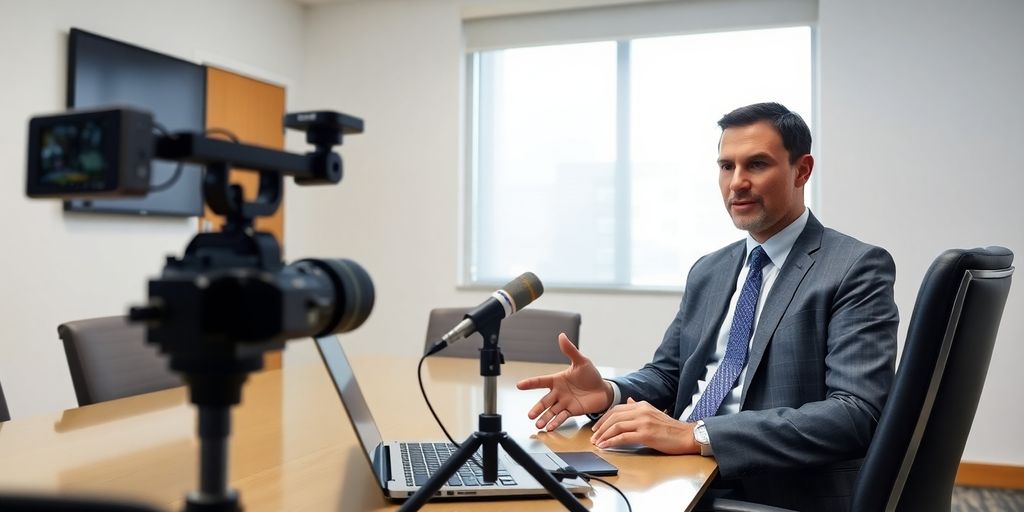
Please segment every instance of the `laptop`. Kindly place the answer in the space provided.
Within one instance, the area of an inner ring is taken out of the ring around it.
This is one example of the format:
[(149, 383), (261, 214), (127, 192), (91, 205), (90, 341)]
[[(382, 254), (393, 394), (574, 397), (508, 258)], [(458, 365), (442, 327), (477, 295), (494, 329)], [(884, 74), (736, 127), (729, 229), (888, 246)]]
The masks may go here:
[[(392, 499), (402, 499), (412, 496), (428, 479), (432, 470), (437, 470), (456, 447), (446, 440), (434, 442), (410, 442), (384, 441), (355, 378), (354, 373), (339, 341), (335, 336), (316, 338), (317, 348), (330, 374), (359, 441), (385, 496)], [(492, 483), (483, 482), (482, 468), (470, 461), (434, 495), (446, 498), (547, 496), (549, 492), (499, 446), (498, 480)], [(553, 470), (569, 465), (540, 441), (535, 439), (519, 445), (546, 469)], [(581, 479), (566, 479), (561, 483), (572, 493), (585, 495), (592, 487)], [(479, 450), (474, 458), (482, 464), (482, 456)]]

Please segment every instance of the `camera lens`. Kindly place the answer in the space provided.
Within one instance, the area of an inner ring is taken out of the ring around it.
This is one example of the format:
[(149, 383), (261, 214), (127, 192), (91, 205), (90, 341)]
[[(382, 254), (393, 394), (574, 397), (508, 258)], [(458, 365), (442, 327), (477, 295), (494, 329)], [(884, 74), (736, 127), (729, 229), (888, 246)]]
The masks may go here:
[(293, 268), (311, 270), (316, 274), (324, 276), (333, 285), (334, 304), (329, 320), (321, 331), (315, 336), (323, 336), (351, 331), (359, 327), (369, 316), (374, 305), (375, 293), (371, 278), (364, 268), (354, 261), (347, 259), (309, 259), (301, 259), (289, 266)]

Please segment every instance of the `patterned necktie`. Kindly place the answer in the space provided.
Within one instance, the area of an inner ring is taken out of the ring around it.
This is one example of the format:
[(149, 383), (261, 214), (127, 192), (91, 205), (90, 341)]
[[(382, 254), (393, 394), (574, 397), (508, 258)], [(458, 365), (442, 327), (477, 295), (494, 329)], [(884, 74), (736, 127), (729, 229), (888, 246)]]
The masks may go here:
[(748, 351), (748, 345), (752, 332), (756, 310), (762, 282), (762, 269), (770, 260), (760, 245), (752, 250), (748, 263), (749, 271), (736, 304), (725, 355), (720, 364), (691, 413), (687, 421), (693, 422), (716, 414), (725, 398), (731, 391), (746, 362)]

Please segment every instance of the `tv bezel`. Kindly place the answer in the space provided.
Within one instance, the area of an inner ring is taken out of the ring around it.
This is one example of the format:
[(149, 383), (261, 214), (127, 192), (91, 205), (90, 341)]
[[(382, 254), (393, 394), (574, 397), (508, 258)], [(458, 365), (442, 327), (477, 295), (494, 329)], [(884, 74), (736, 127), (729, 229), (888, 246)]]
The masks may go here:
[[(134, 52), (146, 54), (155, 59), (159, 59), (195, 67), (200, 71), (202, 87), (201, 107), (202, 117), (202, 129), (206, 128), (206, 98), (207, 76), (206, 66), (189, 61), (75, 27), (71, 27), (68, 35), (67, 60), (66, 107), (70, 109), (81, 108), (97, 108), (101, 105), (75, 106), (75, 88), (78, 63), (76, 59), (80, 38), (88, 38), (101, 40), (105, 43), (122, 47)], [(117, 200), (97, 196), (96, 200), (104, 202), (99, 205), (88, 199), (67, 200), (63, 202), (64, 212), (152, 216), (167, 217), (201, 217), (204, 213), (204, 203), (202, 199), (201, 187), (197, 186), (196, 193), (200, 199), (196, 208), (187, 209), (179, 206), (173, 210), (144, 208), (138, 205), (120, 207), (108, 202)], [(201, 185), (201, 175), (188, 180)], [(187, 168), (181, 176), (184, 179), (189, 172)], [(145, 104), (134, 106), (146, 108)], [(172, 188), (180, 186), (177, 182)], [(131, 198), (136, 201), (141, 198)]]

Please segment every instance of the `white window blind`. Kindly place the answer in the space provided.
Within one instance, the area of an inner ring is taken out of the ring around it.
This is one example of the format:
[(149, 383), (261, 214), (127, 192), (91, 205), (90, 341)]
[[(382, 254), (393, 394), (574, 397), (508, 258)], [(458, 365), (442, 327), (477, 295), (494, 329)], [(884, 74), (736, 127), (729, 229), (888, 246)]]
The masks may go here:
[[(680, 289), (690, 266), (701, 255), (744, 236), (729, 221), (718, 189), (717, 146), (720, 131), (715, 122), (732, 108), (761, 101), (780, 101), (812, 123), (812, 29), (804, 26), (594, 41), (471, 52), (470, 56), (467, 137), (470, 147), (464, 279), (467, 284), (496, 285), (528, 269), (538, 274), (548, 287)], [(704, 6), (712, 2), (682, 2), (669, 5)]]
[(817, 0), (679, 0), (671, 1), (624, 2), (620, 5), (469, 19), (463, 21), (463, 31), (467, 52), (472, 53), (487, 50), (581, 42), (621, 40), (643, 37), (804, 25), (814, 25), (818, 16)]

